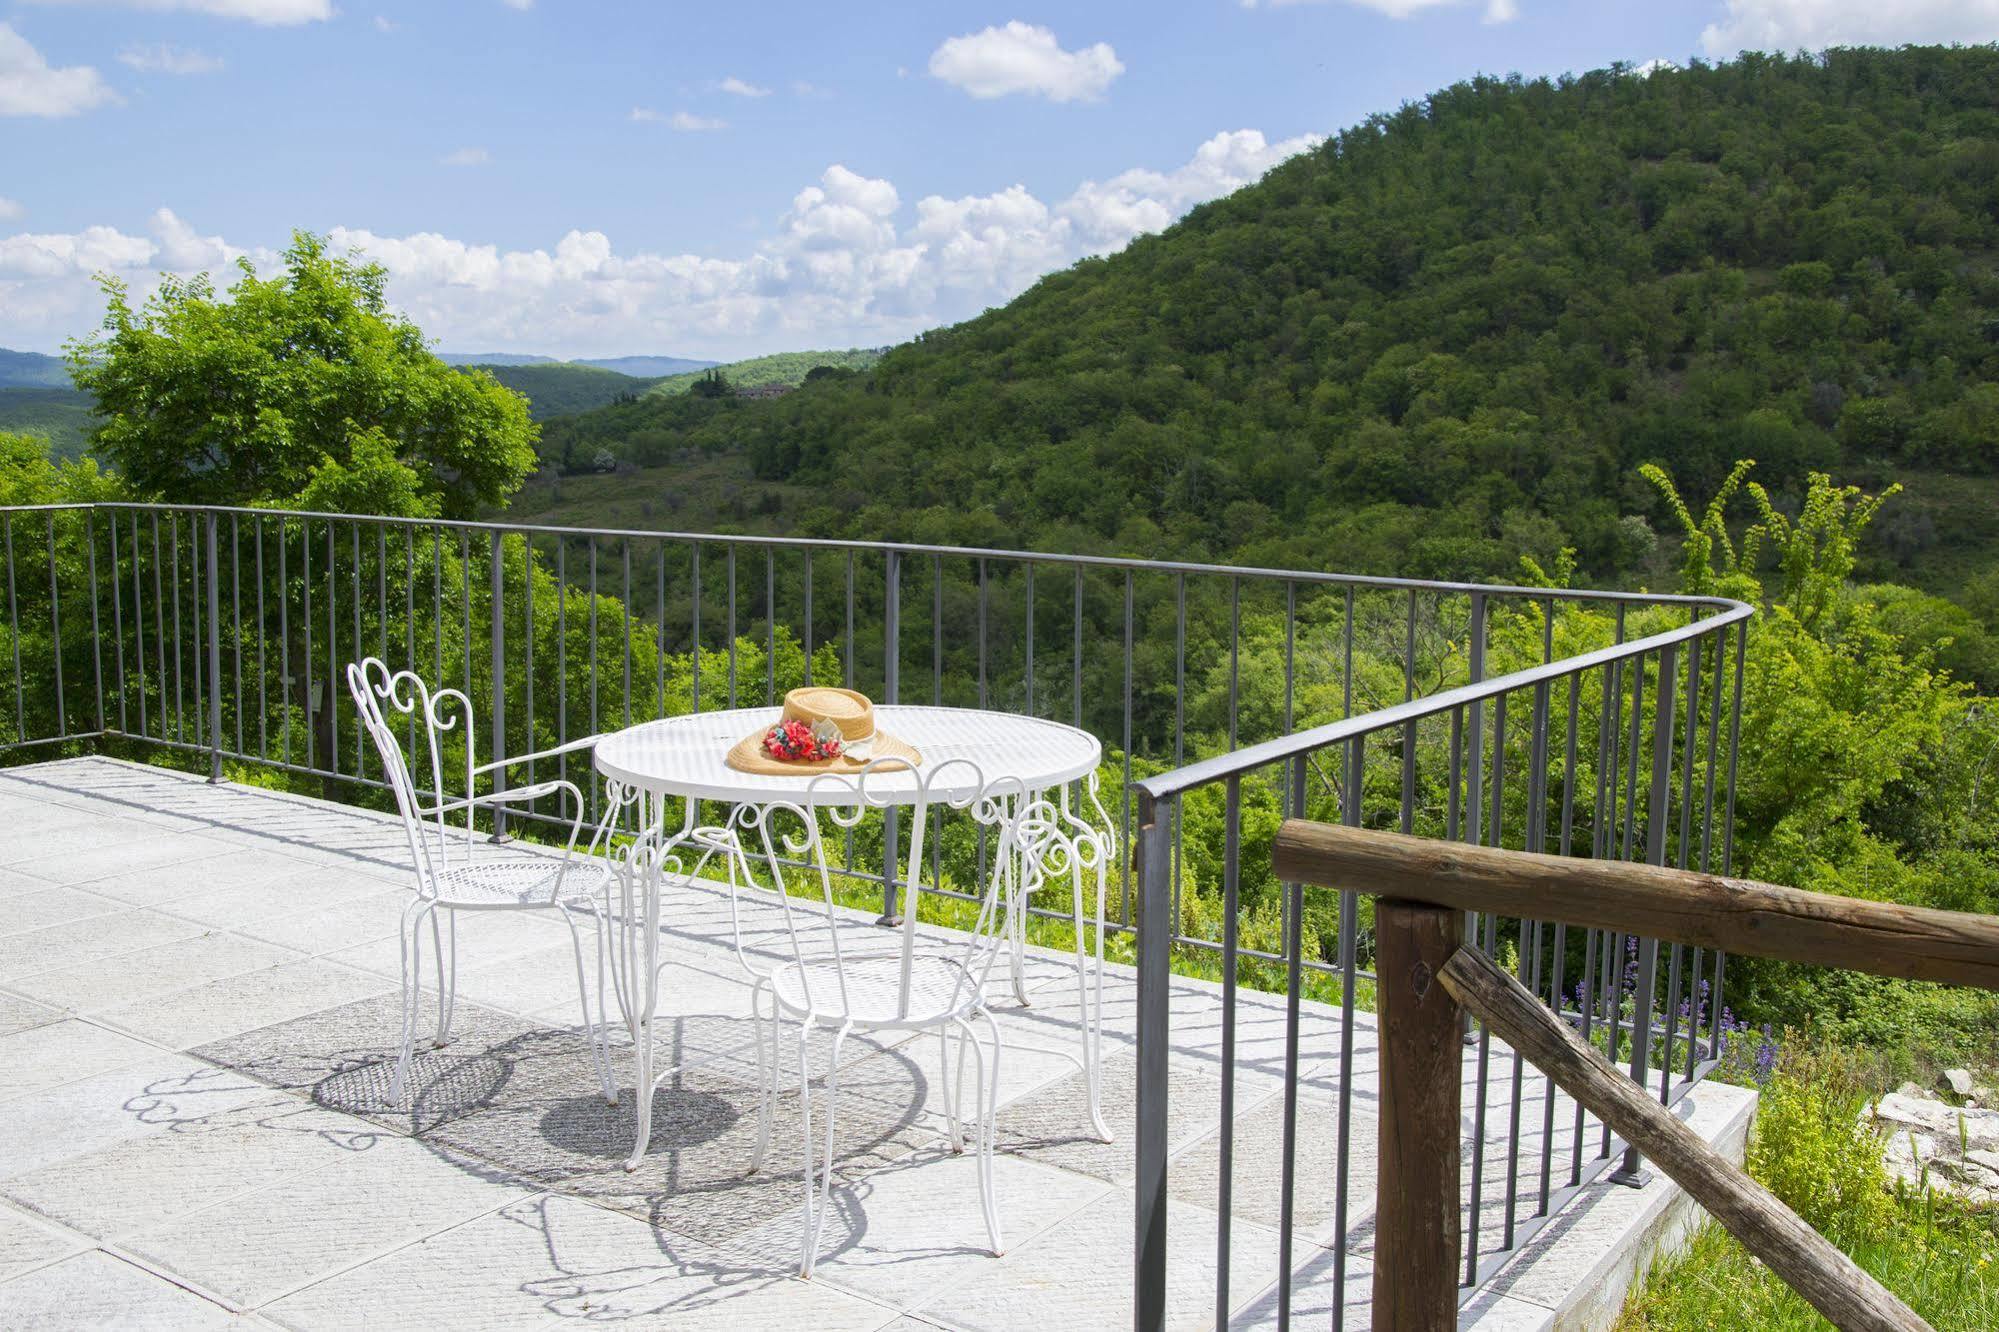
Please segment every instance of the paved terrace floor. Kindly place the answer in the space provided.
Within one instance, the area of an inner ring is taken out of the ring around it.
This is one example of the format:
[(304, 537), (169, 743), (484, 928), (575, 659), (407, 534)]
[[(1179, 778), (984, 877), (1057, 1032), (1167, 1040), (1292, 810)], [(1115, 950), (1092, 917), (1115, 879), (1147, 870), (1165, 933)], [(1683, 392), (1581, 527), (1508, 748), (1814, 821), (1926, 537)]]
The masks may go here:
[[(397, 924), (411, 883), (401, 826), (370, 812), (105, 759), (80, 759), (5, 770), (0, 783), (0, 1327), (541, 1328), (603, 1323), (695, 1329), (1121, 1328), (1130, 1326), (1134, 998), (1128, 973), (1108, 982), (1106, 1104), (1116, 1143), (1089, 1137), (1074, 1048), (1074, 984), (1052, 953), (1031, 960), (1032, 1005), (995, 1004), (1005, 1035), (996, 1177), (1007, 1248), (999, 1260), (985, 1252), (973, 1160), (941, 1149), (932, 1041), (851, 1043), (841, 1067), (839, 1181), (815, 1279), (795, 1279), (800, 1207), (795, 1095), (779, 1103), (770, 1169), (746, 1176), (756, 1117), (748, 1002), (720, 894), (688, 889), (669, 901), (660, 1039), (684, 1070), (657, 1093), (652, 1151), (638, 1173), (625, 1173), (633, 1100), (605, 1107), (580, 1047), (568, 935), (555, 919), (484, 916), (462, 920), (460, 1006), (454, 1043), (421, 1059), (401, 1104), (388, 1101), (388, 1057), (396, 1029)], [(1176, 1327), (1212, 1326), (1220, 1031), (1217, 988), (1185, 981), (1173, 993), (1171, 1315)], [(1466, 1308), (1468, 1326), (1539, 1327), (1615, 1296), (1621, 1239), (1662, 1216), (1674, 1197), (1663, 1181), (1644, 1190), (1590, 1189)], [(1240, 1326), (1274, 1326), (1283, 1020), (1275, 1001), (1243, 995), (1231, 1300)], [(1303, 1022), (1295, 1317), (1325, 1327), (1330, 1309), (1339, 1014), (1309, 1004)], [(1366, 1020), (1355, 1029), (1350, 1326), (1365, 1327), (1372, 1238), (1375, 1036)], [(1505, 1192), (1511, 1058), (1494, 1050), (1486, 1194)], [(1538, 1191), (1542, 1086), (1528, 1077), (1518, 1180), (1524, 1217)], [(1692, 1109), (1703, 1132), (1739, 1141), (1747, 1099), (1719, 1088)], [(628, 1080), (630, 1048), (613, 1051)]]

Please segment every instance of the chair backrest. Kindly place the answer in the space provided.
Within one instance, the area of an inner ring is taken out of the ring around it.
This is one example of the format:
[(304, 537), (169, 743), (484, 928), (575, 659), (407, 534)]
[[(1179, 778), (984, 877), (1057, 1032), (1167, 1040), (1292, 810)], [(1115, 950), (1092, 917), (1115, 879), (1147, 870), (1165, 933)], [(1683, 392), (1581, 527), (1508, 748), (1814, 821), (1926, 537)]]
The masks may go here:
[[(891, 955), (897, 967), (896, 1016), (911, 1014), (911, 980), (918, 954), (943, 949), (958, 961), (950, 1004), (964, 1003), (983, 987), (1006, 936), (1008, 906), (1038, 889), (1067, 831), (1061, 813), (1048, 798), (1032, 794), (1015, 778), (988, 779), (970, 760), (953, 760), (916, 770), (900, 758), (882, 758), (854, 775), (822, 774), (811, 783), (804, 799), (739, 806), (728, 817), (734, 848), (728, 856), (731, 915), (738, 952), (747, 968), (758, 971), (746, 948), (742, 907), (748, 902), (776, 908), (783, 922), (777, 954), (799, 965), (808, 1004), (820, 1016), (834, 1021), (855, 1010), (855, 967), (864, 960), (876, 964), (870, 987), (879, 984), (879, 965)], [(893, 804), (900, 806), (909, 835), (903, 923), (891, 952), (883, 948), (884, 932), (869, 917), (839, 905), (827, 845), (828, 831), (853, 828)], [(966, 894), (977, 913), (958, 939), (944, 940), (916, 929), (922, 893), (942, 890), (935, 881), (925, 886), (924, 840), (933, 808), (956, 810), (996, 833), (985, 882)], [(890, 802), (883, 787), (892, 773), (902, 798)], [(665, 855), (679, 866), (688, 848), (668, 846)], [(907, 800), (911, 772), (918, 786), (914, 803)]]
[[(418, 892), (435, 896), (439, 876), (469, 859), (474, 832), (473, 771), (476, 763), (472, 706), (464, 692), (449, 688), (433, 690), (411, 671), (392, 672), (379, 658), (370, 657), (346, 666), (348, 687), (378, 754), (402, 817), (418, 879)], [(409, 721), (410, 747), (420, 765), (415, 773), (384, 709), (384, 704)], [(445, 772), (459, 768), (450, 736), (462, 732), (463, 785), (455, 792), (446, 785)], [(465, 800), (463, 828), (454, 827), (447, 816), (450, 805)]]

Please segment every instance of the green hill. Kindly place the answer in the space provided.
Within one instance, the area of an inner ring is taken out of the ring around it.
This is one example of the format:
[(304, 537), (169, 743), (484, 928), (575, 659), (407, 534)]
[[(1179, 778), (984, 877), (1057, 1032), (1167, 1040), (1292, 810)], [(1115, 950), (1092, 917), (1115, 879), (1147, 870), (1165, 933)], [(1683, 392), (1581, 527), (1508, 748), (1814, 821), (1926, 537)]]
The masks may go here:
[[(1009, 305), (892, 350), (868, 373), (810, 384), (772, 402), (653, 397), (570, 421), (553, 445), (585, 441), (646, 465), (705, 455), (739, 456), (774, 491), (762, 523), (787, 530), (1117, 549), (1439, 575), (1512, 575), (1519, 554), (1576, 546), (1583, 577), (1615, 580), (1664, 574), (1646, 519), (1666, 520), (1635, 468), (1656, 459), (1700, 495), (1745, 455), (1781, 495), (1818, 467), (1861, 482), (1911, 475), (1916, 490), (1991, 492), (1999, 451), (1999, 50), (1976, 48), (1832, 51), (1821, 57), (1760, 57), (1641, 76), (1620, 67), (1551, 81), (1479, 78), (1356, 126), (1159, 234), (1044, 279)], [(1884, 514), (1878, 556), (1906, 570), (1992, 563), (1992, 546), (1967, 547), (1918, 503)]]
[(72, 388), (0, 387), (0, 432), (37, 435), (48, 439), (52, 456), (61, 459), (77, 458), (84, 452), (86, 434), (95, 424), (91, 411), (91, 396)]
[(482, 370), (529, 399), (531, 415), (537, 420), (583, 412), (608, 405), (624, 397), (642, 394), (659, 381), (577, 363), (539, 362), (527, 364), (488, 364), (466, 365), (458, 368)]
[[(854, 349), (781, 353), (724, 364), (712, 368), (738, 390), (776, 386), (795, 387), (802, 383), (810, 372), (821, 367), (852, 371), (868, 369), (881, 359), (883, 349)], [(684, 393), (708, 371), (699, 370), (665, 377), (649, 391), (657, 396)]]

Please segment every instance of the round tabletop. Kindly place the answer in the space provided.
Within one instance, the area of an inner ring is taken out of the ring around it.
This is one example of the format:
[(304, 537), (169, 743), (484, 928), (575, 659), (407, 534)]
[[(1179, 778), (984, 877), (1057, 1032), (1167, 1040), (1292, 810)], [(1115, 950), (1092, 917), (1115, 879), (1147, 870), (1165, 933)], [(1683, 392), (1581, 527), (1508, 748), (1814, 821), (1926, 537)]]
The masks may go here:
[[(995, 711), (923, 706), (879, 705), (874, 708), (877, 726), (917, 748), (923, 760), (916, 772), (890, 765), (868, 775), (869, 802), (913, 804), (920, 795), (930, 800), (964, 799), (984, 783), (1010, 777), (1039, 792), (1091, 774), (1101, 763), (1101, 742), (1085, 731), (1056, 722)], [(854, 779), (813, 781), (820, 773), (770, 775), (738, 771), (724, 762), (729, 749), (746, 736), (763, 733), (780, 718), (781, 708), (763, 707), (684, 715), (642, 723), (604, 737), (594, 748), (594, 766), (607, 777), (655, 794), (749, 804), (779, 801), (825, 805), (855, 804), (859, 797)], [(951, 760), (968, 760), (979, 776), (960, 762), (940, 772), (934, 787), (923, 793), (921, 778)]]

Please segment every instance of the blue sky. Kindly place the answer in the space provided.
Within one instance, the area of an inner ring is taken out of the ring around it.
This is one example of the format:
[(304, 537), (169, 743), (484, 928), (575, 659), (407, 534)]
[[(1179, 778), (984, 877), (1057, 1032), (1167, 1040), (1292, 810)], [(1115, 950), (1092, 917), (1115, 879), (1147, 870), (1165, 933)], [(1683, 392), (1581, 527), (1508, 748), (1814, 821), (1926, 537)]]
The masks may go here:
[(879, 4), (623, 4), (599, 0), (442, 0), (417, 6), (340, 0), (0, 0), (0, 345), (48, 350), (96, 322), (92, 271), (113, 271), (143, 290), (157, 271), (218, 268), (244, 253), (263, 264), (297, 226), (328, 232), (389, 264), (392, 296), (447, 348), (576, 354), (667, 353), (724, 358), (792, 347), (886, 343), (1006, 300), (1039, 274), (1122, 244), (1343, 126), (1474, 73), (1555, 73), (1626, 61), (1724, 57), (1743, 47), (1999, 38), (1999, 0), (1726, 0), (1678, 5), (1616, 0), (1323, 0), (1319, 3)]

